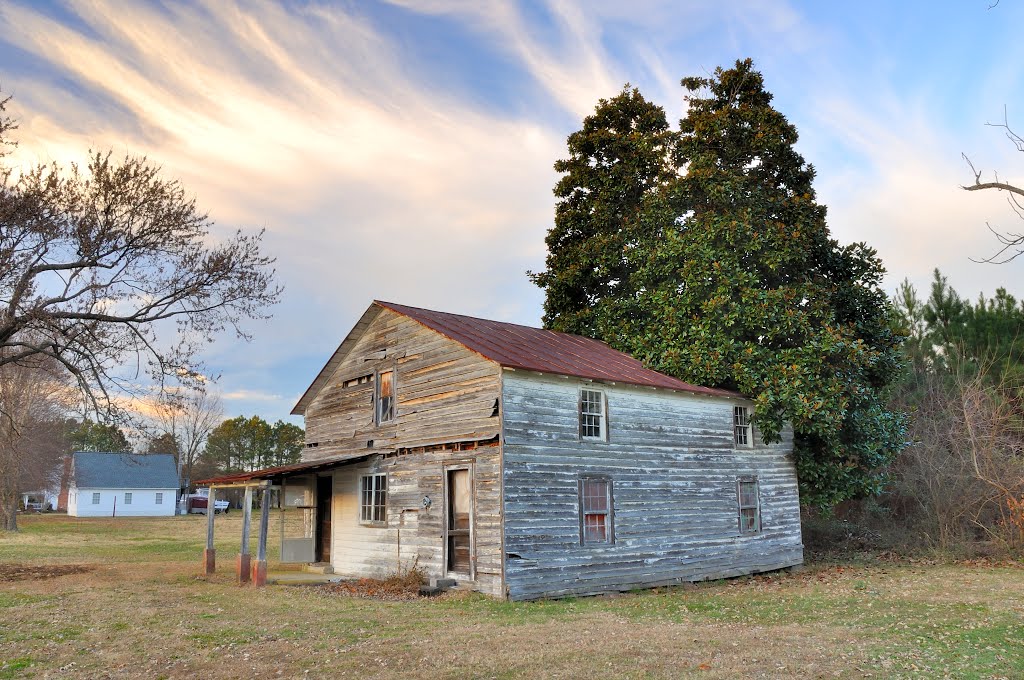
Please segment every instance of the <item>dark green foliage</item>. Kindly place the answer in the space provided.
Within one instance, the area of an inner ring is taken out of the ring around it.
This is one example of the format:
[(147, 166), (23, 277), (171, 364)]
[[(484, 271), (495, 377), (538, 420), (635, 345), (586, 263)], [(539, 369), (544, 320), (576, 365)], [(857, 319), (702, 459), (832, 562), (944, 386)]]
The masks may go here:
[(76, 451), (115, 452), (131, 452), (131, 447), (123, 431), (118, 427), (111, 424), (97, 423), (87, 419), (72, 430), (68, 437), (71, 450)]
[(628, 297), (633, 294), (629, 254), (646, 235), (642, 209), (646, 200), (671, 178), (671, 168), (667, 162), (674, 139), (662, 108), (645, 101), (640, 92), (627, 86), (612, 100), (600, 100), (594, 114), (586, 118), (582, 129), (568, 137), (569, 159), (556, 161), (555, 169), (564, 174), (553, 191), (559, 200), (556, 206), (555, 224), (546, 237), (548, 252), (545, 271), (530, 275), (532, 280), (546, 291), (544, 322), (547, 328), (594, 337), (601, 335), (597, 325), (602, 319), (596, 309), (605, 300)]
[(1019, 301), (1003, 288), (998, 288), (992, 299), (980, 294), (975, 304), (963, 298), (949, 286), (947, 278), (936, 268), (928, 299), (924, 303), (918, 299), (916, 291), (907, 280), (901, 284), (897, 305), (901, 322), (908, 330), (908, 354), (918, 371), (957, 372), (973, 375), (982, 372), (995, 382), (1019, 383), (1024, 376), (1024, 301)]
[[(812, 182), (815, 172), (794, 149), (798, 131), (772, 106), (761, 76), (747, 59), (729, 70), (717, 69), (713, 78), (683, 78), (689, 109), (671, 143), (659, 131), (658, 147), (673, 149), (670, 162), (651, 177), (667, 178), (644, 195), (635, 214), (620, 220), (619, 237), (631, 245), (623, 251), (628, 282), (612, 290), (597, 288), (594, 302), (578, 298), (588, 322), (570, 329), (594, 334), (659, 370), (696, 384), (735, 388), (757, 400), (755, 420), (766, 440), (776, 439), (788, 421), (796, 433), (796, 458), (803, 502), (820, 506), (878, 491), (878, 472), (902, 447), (903, 417), (886, 409), (885, 389), (899, 373), (901, 335), (880, 281), (885, 272), (873, 249), (861, 243), (842, 247), (829, 236), (825, 207), (816, 202)], [(546, 324), (564, 330), (551, 315), (552, 304), (567, 304), (548, 289)], [(556, 191), (563, 195), (576, 175), (566, 174)], [(596, 250), (618, 241), (608, 237), (590, 242)], [(614, 99), (597, 107), (602, 116), (614, 117), (602, 109), (624, 103)], [(549, 254), (549, 281), (557, 277), (551, 268), (558, 258)], [(600, 234), (614, 230), (614, 224), (600, 224)]]
[(248, 417), (240, 416), (222, 423), (208, 436), (204, 456), (205, 462), (221, 472), (248, 471), (300, 462), (304, 439), (303, 428), (279, 420), (273, 426), (258, 416)]

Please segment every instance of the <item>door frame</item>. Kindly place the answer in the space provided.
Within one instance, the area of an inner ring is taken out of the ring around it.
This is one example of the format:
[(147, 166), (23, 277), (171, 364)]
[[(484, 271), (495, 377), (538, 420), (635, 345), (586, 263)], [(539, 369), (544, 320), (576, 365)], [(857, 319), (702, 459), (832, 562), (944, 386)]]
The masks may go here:
[(331, 519), (330, 532), (328, 539), (328, 556), (327, 563), (332, 563), (334, 523), (333, 511), (334, 495), (334, 473), (326, 475), (316, 475), (314, 486), (315, 507), (314, 516), (314, 562), (322, 562), (323, 542), (324, 538), (322, 528), (323, 518), (321, 500), (321, 487), (329, 487), (327, 503), (327, 510), (330, 514)]
[[(442, 466), (442, 501), (443, 505), (442, 530), (442, 552), (443, 572), (447, 575), (466, 577), (471, 581), (476, 581), (476, 532), (475, 528), (476, 502), (474, 460), (447, 463)], [(450, 512), (449, 473), (467, 469), (470, 499), (469, 526), (470, 545), (469, 550), (469, 573), (454, 571), (449, 566), (449, 534)]]

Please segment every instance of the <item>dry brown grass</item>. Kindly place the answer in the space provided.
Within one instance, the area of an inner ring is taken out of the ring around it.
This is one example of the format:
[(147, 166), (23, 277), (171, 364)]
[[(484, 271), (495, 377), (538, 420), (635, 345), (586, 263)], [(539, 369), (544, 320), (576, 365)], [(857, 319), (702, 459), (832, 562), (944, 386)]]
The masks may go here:
[[(378, 601), (307, 587), (238, 587), (229, 567), (208, 578), (196, 577), (204, 525), (201, 518), (126, 523), (113, 530), (100, 519), (81, 524), (64, 519), (27, 520), (25, 534), (0, 537), (0, 565), (26, 548), (37, 556), (27, 562), (39, 565), (88, 564), (93, 570), (42, 579), (0, 583), (0, 677), (231, 678), (243, 677), (518, 678), (624, 677), (629, 678), (757, 678), (1024, 677), (1024, 570), (1013, 566), (880, 563), (813, 567), (800, 574), (779, 574), (609, 597), (510, 604), (467, 593), (407, 601)], [(220, 551), (221, 565), (230, 564), (236, 549), (226, 543)], [(82, 528), (78, 542), (67, 528)]]

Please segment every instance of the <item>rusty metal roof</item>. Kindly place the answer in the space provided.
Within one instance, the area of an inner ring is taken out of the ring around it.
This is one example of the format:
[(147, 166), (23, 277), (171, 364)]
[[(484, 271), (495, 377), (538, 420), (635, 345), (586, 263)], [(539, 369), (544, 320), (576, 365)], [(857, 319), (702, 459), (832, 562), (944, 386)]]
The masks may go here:
[(697, 386), (647, 368), (639, 361), (599, 341), (579, 336), (525, 326), (430, 310), (374, 300), (345, 338), (292, 410), (292, 415), (302, 415), (382, 309), (387, 309), (405, 316), (461, 344), (484, 357), (506, 367), (604, 381), (685, 391), (705, 395), (742, 398), (740, 393), (729, 390)]
[(241, 485), (258, 480), (271, 480), (296, 474), (317, 471), (359, 461), (381, 453), (380, 452), (364, 453), (346, 454), (323, 459), (251, 471), (231, 473), (196, 481), (196, 486)]
[(737, 398), (743, 395), (730, 390), (697, 386), (647, 368), (638, 360), (594, 339), (543, 329), (406, 306), (376, 300), (374, 304), (406, 316), (505, 367), (588, 379), (686, 391), (693, 393)]

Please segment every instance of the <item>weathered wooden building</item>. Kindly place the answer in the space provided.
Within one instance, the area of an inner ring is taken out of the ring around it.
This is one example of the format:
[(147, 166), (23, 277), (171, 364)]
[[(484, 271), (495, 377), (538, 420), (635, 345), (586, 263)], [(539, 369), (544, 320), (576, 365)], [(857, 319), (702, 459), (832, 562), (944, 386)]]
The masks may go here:
[(329, 562), (336, 574), (352, 576), (382, 575), (416, 565), (434, 576), (456, 579), (460, 586), (511, 599), (587, 594), (768, 571), (802, 563), (797, 483), (788, 431), (780, 444), (765, 445), (749, 421), (753, 404), (736, 392), (695, 386), (645, 368), (640, 362), (590, 338), (374, 301), (341, 344), (292, 412), (306, 416), (306, 449), (302, 464), (226, 477), (213, 483), (252, 483), (255, 479), (281, 486), (284, 503), (311, 509), (310, 536), (284, 543), (284, 559)]

